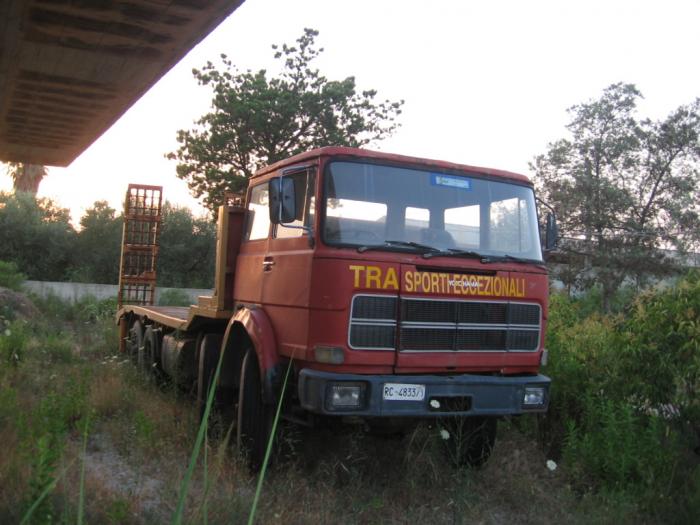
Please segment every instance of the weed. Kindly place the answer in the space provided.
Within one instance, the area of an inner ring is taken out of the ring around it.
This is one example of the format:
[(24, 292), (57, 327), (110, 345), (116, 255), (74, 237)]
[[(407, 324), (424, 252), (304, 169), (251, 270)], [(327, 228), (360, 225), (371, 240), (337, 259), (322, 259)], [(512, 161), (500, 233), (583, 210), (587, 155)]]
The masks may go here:
[(127, 500), (120, 498), (110, 502), (105, 511), (106, 517), (110, 524), (121, 524), (126, 522), (129, 516), (130, 504)]
[(15, 367), (24, 359), (24, 355), (29, 341), (29, 334), (25, 323), (21, 321), (13, 321), (2, 326), (0, 332), (0, 358), (3, 362), (8, 363)]
[(0, 261), (0, 287), (8, 288), (12, 290), (19, 291), (21, 288), (23, 283), (26, 279), (26, 276), (19, 271), (17, 265), (12, 262)]
[(143, 411), (138, 410), (134, 415), (135, 438), (140, 445), (145, 446), (152, 442), (155, 426), (153, 422), (145, 415)]

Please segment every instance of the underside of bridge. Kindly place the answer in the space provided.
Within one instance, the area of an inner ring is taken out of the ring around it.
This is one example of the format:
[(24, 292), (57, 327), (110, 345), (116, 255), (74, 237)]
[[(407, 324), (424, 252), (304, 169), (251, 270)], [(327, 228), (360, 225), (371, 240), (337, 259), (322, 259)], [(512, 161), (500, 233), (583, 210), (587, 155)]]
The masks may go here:
[(0, 160), (57, 166), (67, 166), (122, 115), (128, 108), (193, 47), (240, 5), (244, 0), (2, 0), (0, 4)]

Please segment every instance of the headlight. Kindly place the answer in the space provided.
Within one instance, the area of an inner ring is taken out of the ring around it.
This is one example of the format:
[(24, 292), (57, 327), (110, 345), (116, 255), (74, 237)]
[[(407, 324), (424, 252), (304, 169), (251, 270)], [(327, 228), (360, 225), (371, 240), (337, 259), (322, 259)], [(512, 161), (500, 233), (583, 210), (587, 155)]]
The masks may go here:
[(331, 383), (328, 388), (326, 402), (327, 409), (332, 410), (339, 410), (360, 409), (364, 404), (364, 396), (366, 385), (363, 383)]
[(522, 404), (524, 408), (531, 408), (544, 406), (546, 398), (546, 389), (543, 387), (526, 387), (524, 390), (523, 400)]

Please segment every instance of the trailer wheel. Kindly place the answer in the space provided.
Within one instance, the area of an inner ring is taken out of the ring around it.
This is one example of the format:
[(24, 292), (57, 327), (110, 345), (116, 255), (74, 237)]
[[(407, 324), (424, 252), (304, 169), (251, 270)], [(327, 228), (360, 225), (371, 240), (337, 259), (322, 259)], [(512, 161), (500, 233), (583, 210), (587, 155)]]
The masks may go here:
[(485, 464), (489, 458), (495, 443), (497, 427), (497, 419), (493, 417), (453, 417), (441, 419), (438, 424), (448, 457), (456, 466), (467, 466), (478, 468)]
[(210, 388), (210, 384), (214, 377), (220, 354), (223, 335), (215, 333), (203, 334), (200, 339), (198, 349), (198, 368), (197, 391), (197, 402), (199, 410), (200, 420), (204, 417), (204, 413)]
[(263, 462), (271, 427), (272, 415), (272, 408), (264, 403), (260, 372), (257, 357), (254, 349), (250, 347), (246, 350), (242, 365), (239, 387), (237, 422), (237, 441), (238, 449), (246, 458), (251, 472), (257, 472), (261, 467)]
[(140, 347), (138, 356), (139, 368), (148, 379), (156, 379), (160, 378), (161, 374), (158, 361), (159, 357), (159, 346), (160, 344), (159, 335), (152, 325), (146, 327), (143, 339), (143, 343)]
[(143, 346), (143, 341), (144, 331), (142, 322), (138, 319), (134, 319), (130, 324), (126, 342), (126, 350), (129, 357), (134, 364), (138, 364), (139, 349)]

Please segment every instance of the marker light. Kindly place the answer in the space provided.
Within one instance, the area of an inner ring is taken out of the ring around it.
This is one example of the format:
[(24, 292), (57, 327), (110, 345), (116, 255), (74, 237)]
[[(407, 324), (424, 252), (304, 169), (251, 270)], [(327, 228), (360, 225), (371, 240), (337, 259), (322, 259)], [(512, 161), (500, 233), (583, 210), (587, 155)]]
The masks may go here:
[(314, 355), (317, 362), (329, 364), (344, 364), (344, 353), (343, 348), (339, 347), (321, 346), (314, 346)]

